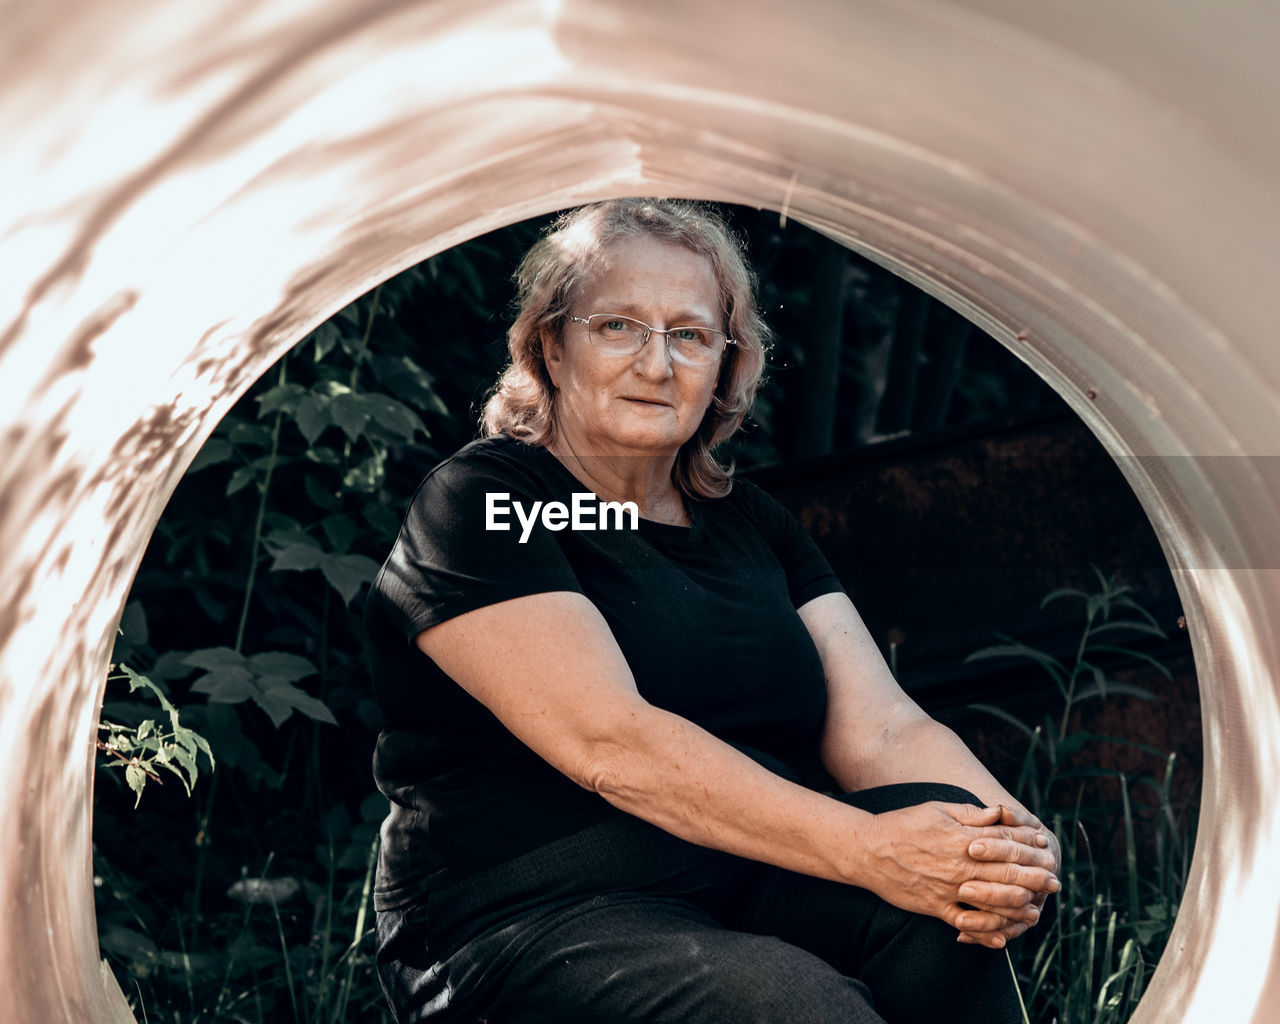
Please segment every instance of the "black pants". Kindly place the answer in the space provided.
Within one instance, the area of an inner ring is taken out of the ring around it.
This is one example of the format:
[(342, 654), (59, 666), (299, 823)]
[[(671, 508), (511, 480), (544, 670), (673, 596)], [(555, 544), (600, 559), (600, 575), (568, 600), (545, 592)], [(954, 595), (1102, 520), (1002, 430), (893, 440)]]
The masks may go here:
[[(506, 1024), (909, 1024), (1011, 1024), (1021, 1019), (1005, 953), (956, 943), (954, 930), (939, 920), (902, 911), (859, 888), (804, 876), (689, 844), (625, 814), (429, 895), (425, 903), (378, 914), (378, 970), (399, 1024), (425, 1021)], [(845, 801), (875, 813), (934, 800), (980, 803), (968, 793), (951, 786), (906, 783), (848, 794)]]

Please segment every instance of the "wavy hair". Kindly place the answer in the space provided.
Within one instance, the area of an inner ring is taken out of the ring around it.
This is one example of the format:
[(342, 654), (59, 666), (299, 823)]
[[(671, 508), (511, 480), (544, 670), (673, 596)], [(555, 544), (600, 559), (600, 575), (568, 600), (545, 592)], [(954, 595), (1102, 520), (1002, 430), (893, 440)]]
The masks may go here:
[(556, 437), (555, 388), (545, 367), (542, 338), (560, 338), (570, 309), (584, 286), (602, 266), (605, 248), (616, 239), (646, 236), (681, 246), (708, 259), (719, 289), (721, 314), (735, 345), (728, 346), (713, 401), (695, 433), (678, 452), (671, 479), (683, 493), (694, 499), (721, 498), (731, 490), (733, 466), (723, 466), (714, 456), (711, 449), (739, 429), (761, 383), (770, 334), (756, 307), (754, 274), (747, 264), (743, 247), (714, 206), (685, 200), (628, 198), (606, 201), (576, 208), (561, 215), (527, 253), (515, 273), (518, 313), (507, 335), (510, 361), (486, 400), (480, 422), (485, 437), (504, 434), (531, 444), (547, 445)]

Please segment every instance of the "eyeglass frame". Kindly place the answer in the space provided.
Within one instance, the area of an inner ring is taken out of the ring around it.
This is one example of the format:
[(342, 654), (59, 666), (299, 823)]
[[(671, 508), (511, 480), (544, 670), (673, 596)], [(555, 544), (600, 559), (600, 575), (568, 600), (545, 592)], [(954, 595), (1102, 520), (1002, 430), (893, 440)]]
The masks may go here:
[(681, 324), (672, 328), (658, 329), (635, 317), (624, 314), (605, 312), (591, 314), (586, 318), (565, 314), (567, 320), (588, 326), (588, 333), (590, 337), (590, 321), (597, 317), (612, 317), (638, 324), (646, 329), (642, 342), (635, 352), (641, 352), (653, 333), (663, 334), (668, 356), (673, 357), (669, 335), (673, 331), (692, 329), (707, 331), (721, 335), (724, 339), (724, 346), (717, 357), (722, 360), (730, 345), (738, 345), (738, 341), (728, 336), (726, 332), (703, 325), (693, 324)]

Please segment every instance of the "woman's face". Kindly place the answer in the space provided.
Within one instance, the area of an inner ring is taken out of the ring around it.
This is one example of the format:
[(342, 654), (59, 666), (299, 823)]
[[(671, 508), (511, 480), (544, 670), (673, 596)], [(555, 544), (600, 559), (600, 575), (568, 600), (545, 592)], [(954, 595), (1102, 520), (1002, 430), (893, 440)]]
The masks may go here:
[[(585, 324), (566, 322), (559, 340), (549, 339), (544, 346), (546, 367), (557, 390), (555, 409), (557, 433), (567, 448), (577, 454), (674, 456), (696, 430), (712, 400), (722, 363), (701, 367), (671, 361), (664, 334), (652, 334), (638, 353), (628, 356), (609, 355), (596, 350)], [(680, 246), (645, 236), (615, 240), (604, 251), (601, 271), (583, 287), (570, 313), (583, 319), (597, 313), (622, 313), (658, 329), (674, 326), (706, 326), (722, 329), (718, 288), (709, 260)]]

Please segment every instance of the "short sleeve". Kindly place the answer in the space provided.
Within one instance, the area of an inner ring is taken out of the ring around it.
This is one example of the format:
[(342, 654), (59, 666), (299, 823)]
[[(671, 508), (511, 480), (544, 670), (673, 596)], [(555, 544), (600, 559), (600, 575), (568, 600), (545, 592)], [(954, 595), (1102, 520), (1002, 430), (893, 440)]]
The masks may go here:
[(797, 517), (757, 486), (745, 480), (735, 480), (734, 490), (758, 526), (785, 572), (789, 594), (793, 607), (798, 609), (815, 598), (828, 593), (844, 592), (838, 577)]
[(410, 640), (424, 629), (474, 609), (533, 593), (582, 590), (552, 531), (537, 529), (523, 532), (513, 507), (518, 501), (526, 510), (553, 497), (534, 467), (534, 453), (516, 441), (500, 446), (478, 441), (435, 468), (417, 489), (391, 552), (370, 593), (394, 629)]

